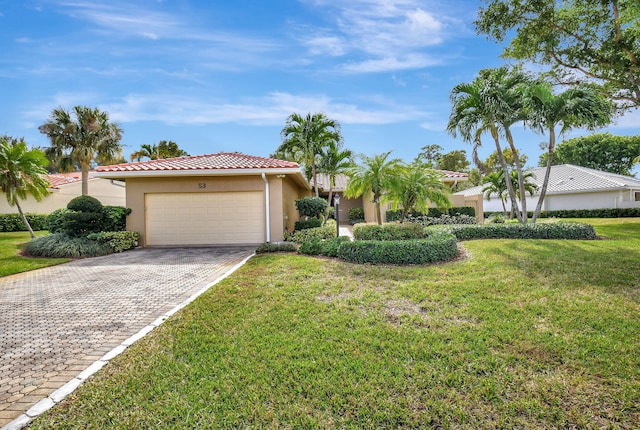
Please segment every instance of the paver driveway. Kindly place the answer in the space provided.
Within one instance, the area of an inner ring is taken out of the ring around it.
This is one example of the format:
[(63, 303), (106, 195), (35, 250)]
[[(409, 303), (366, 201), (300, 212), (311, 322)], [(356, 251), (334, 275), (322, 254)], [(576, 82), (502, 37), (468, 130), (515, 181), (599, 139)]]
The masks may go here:
[(139, 249), (103, 257), (81, 260), (21, 274), (0, 278), (0, 427), (5, 425), (72, 379), (97, 360), (164, 314), (210, 284), (253, 253), (254, 248), (221, 248)]

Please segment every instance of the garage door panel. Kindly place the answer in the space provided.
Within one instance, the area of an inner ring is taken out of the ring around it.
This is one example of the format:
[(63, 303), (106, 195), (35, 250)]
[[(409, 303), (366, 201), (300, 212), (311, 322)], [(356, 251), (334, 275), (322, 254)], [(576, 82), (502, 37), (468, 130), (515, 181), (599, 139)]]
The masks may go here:
[(198, 245), (262, 243), (265, 239), (264, 193), (260, 192), (228, 192), (226, 193), (173, 193), (149, 194), (145, 195), (146, 223), (146, 245)]

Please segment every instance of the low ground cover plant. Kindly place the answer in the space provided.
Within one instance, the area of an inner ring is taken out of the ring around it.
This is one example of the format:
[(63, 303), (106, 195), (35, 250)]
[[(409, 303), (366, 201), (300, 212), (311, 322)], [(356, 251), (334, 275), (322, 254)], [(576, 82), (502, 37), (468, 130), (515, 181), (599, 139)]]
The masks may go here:
[(297, 245), (292, 242), (266, 242), (259, 245), (256, 249), (256, 253), (284, 252), (293, 252), (297, 251)]
[(137, 232), (129, 231), (110, 231), (106, 232), (102, 232), (89, 234), (86, 238), (99, 243), (108, 245), (112, 252), (116, 252), (116, 253), (131, 249), (137, 246), (141, 235)]
[(109, 254), (113, 252), (111, 248), (108, 244), (89, 239), (85, 237), (70, 236), (64, 233), (56, 233), (37, 238), (27, 243), (24, 248), (24, 254), (37, 257), (68, 258), (80, 258), (101, 256)]

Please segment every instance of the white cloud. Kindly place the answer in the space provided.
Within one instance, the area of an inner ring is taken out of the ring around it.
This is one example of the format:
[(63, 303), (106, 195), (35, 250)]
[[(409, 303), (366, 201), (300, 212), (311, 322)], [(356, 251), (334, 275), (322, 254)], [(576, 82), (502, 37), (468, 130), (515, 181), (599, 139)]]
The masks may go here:
[(344, 67), (345, 70), (351, 72), (363, 72), (367, 73), (372, 72), (383, 72), (422, 68), (440, 64), (441, 60), (429, 57), (425, 55), (417, 54), (411, 54), (404, 57), (391, 57), (368, 60), (357, 63), (347, 63)]

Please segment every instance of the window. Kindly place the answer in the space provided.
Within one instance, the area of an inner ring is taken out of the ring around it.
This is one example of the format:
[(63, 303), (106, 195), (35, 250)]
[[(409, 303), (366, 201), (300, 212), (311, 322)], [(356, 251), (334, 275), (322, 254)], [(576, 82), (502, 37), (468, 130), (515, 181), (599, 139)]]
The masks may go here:
[(634, 194), (634, 200), (636, 201), (640, 201), (640, 191), (635, 191)]

